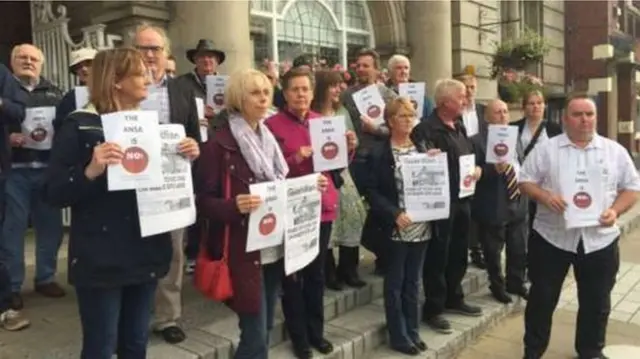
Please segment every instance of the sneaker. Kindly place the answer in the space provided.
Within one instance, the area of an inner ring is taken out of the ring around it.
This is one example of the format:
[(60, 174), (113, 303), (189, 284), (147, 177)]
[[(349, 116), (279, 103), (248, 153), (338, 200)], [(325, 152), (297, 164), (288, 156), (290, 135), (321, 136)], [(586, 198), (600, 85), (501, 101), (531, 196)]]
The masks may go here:
[(61, 286), (55, 282), (48, 282), (50, 283), (39, 284), (35, 286), (35, 291), (40, 294), (46, 297), (55, 298), (60, 298), (65, 296), (66, 294), (65, 290)]
[(196, 261), (194, 260), (187, 260), (185, 266), (185, 273), (188, 275), (190, 275), (194, 273), (195, 271)]
[(23, 318), (22, 314), (18, 311), (10, 309), (0, 315), (0, 326), (6, 330), (11, 331), (18, 331), (26, 328), (30, 326), (30, 321), (24, 317)]
[(446, 308), (447, 312), (459, 314), (472, 317), (478, 317), (483, 315), (482, 309), (480, 307), (476, 306), (469, 305), (463, 302), (458, 305), (454, 307), (448, 307)]
[(427, 325), (437, 332), (443, 334), (449, 334), (453, 332), (449, 321), (439, 314), (438, 316), (423, 320)]

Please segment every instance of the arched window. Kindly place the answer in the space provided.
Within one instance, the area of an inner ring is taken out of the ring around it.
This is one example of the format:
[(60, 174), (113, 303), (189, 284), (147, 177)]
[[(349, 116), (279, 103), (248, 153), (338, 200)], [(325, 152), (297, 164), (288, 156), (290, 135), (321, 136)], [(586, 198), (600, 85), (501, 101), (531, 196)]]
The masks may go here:
[(273, 59), (278, 62), (291, 61), (297, 56), (303, 53), (312, 53), (325, 58), (330, 65), (338, 63), (346, 66), (351, 54), (363, 47), (373, 46), (373, 38), (371, 28), (371, 22), (366, 2), (362, 0), (349, 1), (345, 0), (251, 0), (252, 27), (252, 35), (256, 63), (260, 63), (266, 58)]

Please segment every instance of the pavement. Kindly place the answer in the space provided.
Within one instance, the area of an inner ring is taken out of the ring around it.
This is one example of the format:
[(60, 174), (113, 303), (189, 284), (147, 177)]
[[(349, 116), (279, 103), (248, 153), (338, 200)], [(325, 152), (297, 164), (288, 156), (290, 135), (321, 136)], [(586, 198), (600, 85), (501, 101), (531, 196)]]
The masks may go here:
[[(484, 310), (483, 317), (471, 318), (447, 313), (455, 332), (448, 335), (437, 334), (426, 327), (421, 328), (421, 336), (430, 348), (418, 358), (443, 359), (476, 359), (489, 358), (496, 359), (519, 358), (521, 354), (522, 322), (523, 301), (508, 305), (499, 304), (488, 295), (486, 272), (470, 267), (463, 284), (469, 302), (481, 306)], [(359, 359), (393, 359), (406, 357), (386, 348), (386, 333), (382, 292), (382, 279), (372, 275), (372, 256), (365, 252), (360, 271), (369, 284), (360, 290), (350, 289), (340, 292), (327, 291), (325, 298), (326, 333), (337, 349), (324, 357), (317, 352), (313, 358)], [(16, 333), (0, 331), (0, 359), (41, 359), (78, 358), (81, 334), (73, 289), (66, 285), (66, 244), (61, 251), (59, 265), (59, 283), (64, 284), (69, 293), (64, 299), (48, 299), (33, 293), (31, 283), (25, 283), (25, 314), (32, 320), (32, 327), (25, 331)], [(183, 292), (183, 318), (181, 323), (187, 332), (188, 340), (178, 345), (169, 345), (154, 336), (150, 341), (148, 355), (149, 359), (223, 359), (232, 357), (239, 333), (236, 315), (223, 305), (206, 300), (189, 285), (187, 279)], [(619, 344), (639, 344), (640, 338), (640, 231), (635, 230), (640, 226), (640, 205), (618, 220), (624, 229), (621, 272), (613, 297), (616, 301), (609, 331), (609, 342)], [(562, 306), (557, 312), (549, 358), (571, 358), (575, 312), (575, 288), (569, 275), (562, 296)], [(278, 307), (275, 326), (271, 336), (270, 358), (283, 359), (293, 358), (284, 328), (282, 314)], [(28, 278), (33, 278), (34, 239), (30, 239), (27, 244)]]

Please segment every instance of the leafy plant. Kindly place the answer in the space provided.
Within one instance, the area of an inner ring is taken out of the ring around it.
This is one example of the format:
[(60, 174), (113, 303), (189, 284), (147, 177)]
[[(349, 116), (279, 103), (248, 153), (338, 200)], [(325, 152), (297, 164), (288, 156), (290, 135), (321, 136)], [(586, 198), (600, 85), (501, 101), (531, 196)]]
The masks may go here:
[(498, 77), (504, 70), (509, 69), (520, 71), (524, 70), (531, 65), (540, 63), (550, 50), (550, 45), (545, 39), (536, 32), (526, 27), (520, 37), (514, 38), (499, 42), (494, 42), (495, 51), (492, 57), (492, 79)]

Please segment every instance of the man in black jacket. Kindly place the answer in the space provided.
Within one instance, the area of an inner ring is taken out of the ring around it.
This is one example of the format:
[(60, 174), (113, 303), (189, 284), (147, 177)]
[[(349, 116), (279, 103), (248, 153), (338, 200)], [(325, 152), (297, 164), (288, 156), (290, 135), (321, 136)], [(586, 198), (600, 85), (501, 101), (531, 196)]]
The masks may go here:
[[(137, 29), (134, 40), (134, 45), (142, 54), (146, 64), (152, 75), (152, 83), (149, 87), (149, 95), (146, 101), (141, 104), (142, 109), (157, 111), (160, 123), (165, 124), (171, 123), (184, 125), (186, 136), (201, 143), (199, 121), (193, 89), (184, 86), (175, 79), (170, 79), (165, 72), (169, 49), (167, 47), (169, 42), (165, 32), (162, 28), (147, 25), (143, 25)], [(169, 273), (159, 282), (156, 294), (154, 331), (162, 336), (165, 341), (172, 344), (179, 343), (186, 339), (186, 335), (176, 322), (181, 316), (182, 306), (181, 295), (184, 266), (184, 241), (186, 228), (171, 231), (173, 251), (173, 256)]]
[(461, 284), (467, 269), (468, 259), (468, 246), (470, 214), (470, 202), (469, 197), (460, 198), (460, 180), (469, 177), (477, 182), (483, 171), (477, 166), (478, 160), (477, 155), (475, 159), (476, 167), (462, 174), (460, 163), (463, 156), (474, 155), (474, 148), (466, 133), (461, 117), (466, 102), (465, 95), (466, 90), (464, 84), (457, 80), (447, 79), (438, 82), (434, 93), (436, 108), (426, 121), (422, 122), (415, 127), (411, 135), (412, 142), (420, 149), (436, 148), (447, 154), (450, 196), (450, 214), (448, 219), (434, 221), (436, 239), (431, 241), (424, 261), (423, 280), (425, 300), (421, 319), (436, 331), (447, 334), (452, 332), (451, 325), (442, 315), (445, 309), (467, 316), (482, 316), (481, 308), (466, 304)]
[[(478, 230), (477, 236), (483, 247), (490, 284), (490, 290), (495, 299), (503, 303), (509, 303), (513, 300), (507, 293), (513, 294), (528, 299), (528, 289), (524, 286), (526, 261), (526, 246), (528, 234), (527, 216), (528, 212), (528, 199), (520, 193), (517, 183), (517, 174), (523, 159), (523, 148), (519, 144), (511, 151), (516, 151), (516, 157), (513, 162), (496, 164), (486, 162), (486, 153), (494, 149), (487, 149), (488, 133), (488, 126), (484, 126), (479, 133), (471, 137), (473, 143), (483, 171), (483, 175), (477, 183), (472, 203), (472, 218), (476, 221)], [(500, 100), (493, 100), (487, 106), (485, 112), (488, 124), (509, 125), (509, 112), (506, 103)], [(506, 246), (506, 277), (502, 274), (501, 255), (502, 250)]]
[[(89, 48), (82, 48), (72, 52), (70, 58), (69, 71), (78, 78), (80, 89), (74, 88), (68, 91), (61, 100), (56, 109), (56, 117), (54, 121), (54, 129), (59, 129), (64, 119), (71, 113), (77, 109), (77, 105), (84, 106), (86, 101), (88, 98), (87, 88), (88, 80), (93, 59), (97, 53), (97, 50)], [(84, 91), (86, 97), (83, 99), (77, 97), (80, 92), (78, 91)]]
[(8, 124), (9, 140), (12, 148), (11, 161), (11, 169), (8, 175), (5, 189), (6, 199), (6, 216), (3, 226), (0, 253), (8, 268), (11, 279), (12, 305), (13, 309), (21, 309), (23, 305), (20, 292), (24, 281), (25, 272), (24, 253), (24, 242), (30, 218), (36, 233), (36, 249), (38, 256), (36, 263), (35, 291), (47, 297), (57, 298), (65, 295), (63, 288), (55, 282), (58, 252), (63, 237), (62, 214), (60, 210), (46, 203), (40, 194), (42, 190), (45, 170), (48, 165), (53, 134), (53, 121), (55, 117), (55, 109), (62, 97), (62, 90), (40, 75), (44, 59), (41, 50), (29, 44), (15, 46), (12, 52), (11, 65), (15, 76), (19, 81), (21, 91), (26, 101), (25, 116), (17, 121), (13, 121)]
[[(0, 135), (0, 224), (4, 217), (5, 199), (4, 201), (5, 191), (4, 185), (6, 179), (5, 175), (8, 168), (10, 153), (6, 131), (6, 124), (21, 121), (25, 114), (24, 99), (18, 83), (13, 76), (10, 71), (4, 64), (0, 63), (0, 125), (2, 128)], [(7, 268), (4, 263), (0, 261), (0, 326), (7, 330), (14, 331), (24, 329), (30, 325), (29, 320), (23, 317), (20, 312), (11, 308), (11, 299), (12, 295), (11, 286), (11, 279)]]

